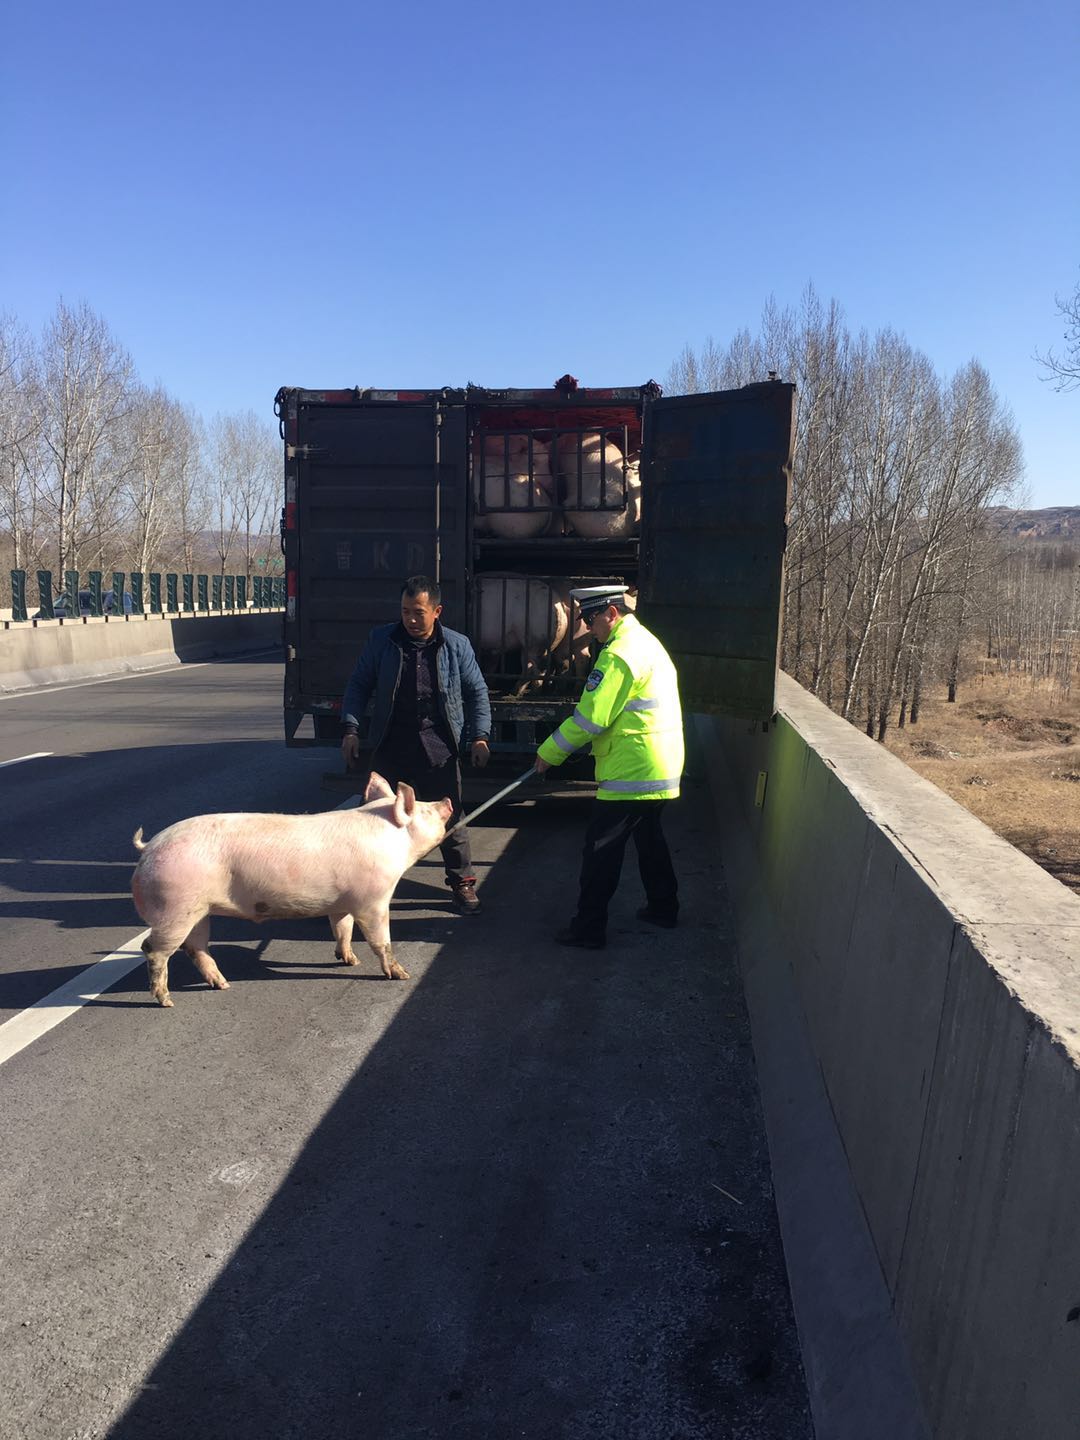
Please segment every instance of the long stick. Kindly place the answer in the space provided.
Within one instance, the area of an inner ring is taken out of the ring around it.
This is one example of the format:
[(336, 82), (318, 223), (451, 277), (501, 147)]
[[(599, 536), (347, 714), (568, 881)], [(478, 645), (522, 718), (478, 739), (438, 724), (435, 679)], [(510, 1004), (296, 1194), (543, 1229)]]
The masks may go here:
[(457, 830), (469, 824), (485, 811), (494, 805), (513, 790), (537, 774), (531, 766), (528, 770), (467, 815), (463, 815), (445, 834), (444, 840)]
[(416, 859), (422, 859), (443, 844), (448, 837), (458, 829), (469, 824), (477, 817), (531, 777), (537, 773), (531, 768), (470, 813), (461, 817), (450, 829), (446, 831), (444, 837)]

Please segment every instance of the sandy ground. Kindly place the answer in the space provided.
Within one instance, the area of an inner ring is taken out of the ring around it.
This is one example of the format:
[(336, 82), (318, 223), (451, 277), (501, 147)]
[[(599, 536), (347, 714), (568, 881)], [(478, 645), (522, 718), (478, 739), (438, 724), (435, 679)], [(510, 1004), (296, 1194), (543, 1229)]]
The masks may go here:
[(943, 691), (926, 700), (918, 725), (890, 731), (885, 742), (889, 749), (1078, 894), (1080, 890), (1080, 696), (1064, 697), (1044, 686), (999, 675), (979, 676), (962, 688), (956, 704), (948, 704)]

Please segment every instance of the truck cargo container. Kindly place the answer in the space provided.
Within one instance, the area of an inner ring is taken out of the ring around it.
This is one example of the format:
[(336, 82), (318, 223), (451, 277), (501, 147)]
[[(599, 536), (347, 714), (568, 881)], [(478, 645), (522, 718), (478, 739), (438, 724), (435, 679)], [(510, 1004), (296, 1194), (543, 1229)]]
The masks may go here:
[(470, 636), (492, 695), (494, 756), (530, 753), (572, 708), (593, 656), (570, 589), (614, 580), (629, 585), (641, 618), (664, 642), (678, 667), (685, 710), (766, 718), (773, 713), (793, 439), (794, 386), (772, 378), (739, 389), (665, 398), (656, 384), (602, 389), (581, 387), (567, 374), (552, 389), (328, 390), (281, 388), (274, 404), (284, 443), (285, 499), (282, 523), (286, 576), (284, 719), (288, 745), (338, 745), (342, 691), (371, 629), (398, 616), (402, 580), (425, 573), (441, 585), (444, 623)]

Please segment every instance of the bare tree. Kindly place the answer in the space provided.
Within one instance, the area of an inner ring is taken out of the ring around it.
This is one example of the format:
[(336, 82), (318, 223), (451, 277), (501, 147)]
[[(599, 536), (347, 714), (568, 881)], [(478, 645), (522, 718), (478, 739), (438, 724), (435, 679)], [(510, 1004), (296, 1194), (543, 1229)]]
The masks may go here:
[[(926, 467), (936, 435), (937, 382), (928, 360), (895, 334), (885, 330), (871, 342), (863, 337), (859, 359), (859, 419), (853, 452), (854, 480), (868, 539), (861, 567), (861, 601), (852, 623), (853, 632), (841, 711), (846, 719), (852, 716), (860, 684), (860, 671), (872, 640), (897, 623), (887, 614), (896, 568), (901, 561), (922, 495)], [(875, 665), (880, 677), (883, 664)]]
[(250, 577), (260, 557), (267, 552), (267, 536), (275, 534), (278, 497), (279, 446), (275, 430), (251, 411), (238, 414), (216, 416), (211, 429), (214, 473), (213, 488), (218, 550), (223, 572), (231, 550), (238, 541), (242, 549), (245, 574)]
[(986, 371), (974, 361), (957, 373), (948, 395), (949, 423), (944, 471), (949, 490), (949, 502), (955, 510), (950, 532), (954, 553), (950, 577), (953, 602), (947, 653), (947, 699), (954, 704), (958, 693), (962, 652), (972, 620), (978, 611), (974, 588), (976, 579), (993, 563), (998, 549), (993, 542), (994, 521), (990, 518), (996, 507), (1010, 502), (1022, 477), (1022, 448), (1010, 414), (997, 398)]
[(674, 387), (738, 386), (776, 372), (796, 384), (796, 435), (792, 503), (789, 517), (782, 662), (788, 671), (880, 741), (895, 715), (916, 722), (927, 665), (940, 674), (942, 655), (962, 646), (978, 608), (973, 586), (988, 567), (984, 520), (990, 506), (1008, 496), (1021, 470), (1019, 444), (1010, 418), (997, 401), (985, 372), (974, 363), (943, 386), (929, 360), (892, 331), (851, 339), (836, 302), (824, 304), (809, 286), (797, 310), (766, 304), (758, 336), (741, 333), (723, 353), (711, 340), (701, 356), (687, 346), (669, 374)]
[(1051, 348), (1044, 357), (1037, 352), (1035, 358), (1042, 366), (1046, 373), (1043, 378), (1051, 381), (1058, 392), (1068, 392), (1080, 387), (1080, 282), (1071, 294), (1064, 297), (1055, 296), (1056, 307), (1061, 318), (1065, 323), (1063, 353), (1057, 356)]
[(104, 320), (83, 303), (72, 309), (61, 300), (45, 331), (42, 347), (43, 440), (50, 460), (47, 499), (52, 511), (58, 572), (78, 567), (82, 546), (89, 536), (96, 536), (99, 552), (106, 534), (114, 528), (107, 511), (122, 483), (109, 454), (109, 443), (128, 408), (134, 375), (130, 357), (112, 336)]
[(12, 569), (48, 564), (59, 582), (67, 569), (129, 567), (145, 571), (166, 563), (192, 571), (207, 564), (206, 531), (211, 530), (221, 573), (228, 569), (240, 542), (246, 574), (280, 570), (278, 527), (280, 450), (275, 429), (252, 413), (217, 417), (209, 440), (200, 417), (171, 398), (161, 385), (149, 389), (139, 383), (129, 356), (89, 305), (68, 306), (62, 299), (37, 342), (11, 316), (0, 315), (0, 554), (8, 555)]
[(126, 472), (126, 487), (132, 522), (130, 549), (132, 567), (145, 572), (164, 551), (170, 537), (181, 546), (187, 571), (194, 568), (194, 546), (189, 524), (193, 511), (197, 511), (200, 525), (205, 522), (205, 506), (195, 505), (193, 491), (199, 487), (199, 439), (194, 416), (159, 387), (139, 392), (132, 408), (128, 426), (132, 461)]
[(183, 569), (191, 573), (196, 567), (196, 557), (204, 532), (209, 527), (212, 510), (210, 471), (206, 461), (207, 443), (206, 429), (200, 417), (188, 406), (179, 411), (183, 418), (184, 434), (177, 449), (175, 467), (174, 522), (170, 532), (172, 541), (178, 550)]
[(6, 531), (10, 568), (25, 568), (38, 562), (42, 546), (39, 518), (39, 504), (43, 466), (42, 443), (42, 399), (35, 349), (29, 336), (13, 315), (0, 315), (0, 526)]

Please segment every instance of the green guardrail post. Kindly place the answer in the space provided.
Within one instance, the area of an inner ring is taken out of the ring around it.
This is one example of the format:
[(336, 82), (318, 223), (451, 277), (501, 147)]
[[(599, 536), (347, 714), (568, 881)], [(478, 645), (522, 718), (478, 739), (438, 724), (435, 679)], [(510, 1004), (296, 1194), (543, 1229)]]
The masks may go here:
[(142, 615), (144, 612), (144, 577), (142, 572), (131, 572), (130, 577), (132, 604), (132, 613)]
[(103, 616), (103, 572), (95, 570), (87, 572), (91, 599), (90, 604), (90, 614), (97, 617)]
[(26, 621), (28, 617), (26, 602), (26, 571), (21, 569), (12, 569), (10, 573), (12, 597), (12, 621)]
[(247, 579), (246, 575), (238, 575), (236, 579), (237, 601), (237, 608), (242, 611), (247, 610)]
[(168, 572), (166, 576), (167, 604), (167, 612), (174, 613), (178, 612), (179, 608), (177, 593), (178, 577), (176, 573)]
[(39, 610), (42, 618), (49, 619), (55, 618), (53, 602), (52, 571), (45, 569), (40, 569), (36, 573), (39, 596)]
[(124, 602), (125, 576), (124, 572), (112, 572), (112, 615), (119, 617), (125, 614)]
[(206, 574), (201, 573), (196, 576), (197, 600), (197, 609), (201, 612), (205, 612), (209, 609), (208, 590), (208, 578)]
[(65, 607), (67, 616), (72, 619), (79, 618), (81, 613), (81, 607), (79, 597), (79, 571), (70, 569), (65, 572), (65, 582), (64, 591), (66, 603)]
[(254, 608), (258, 609), (262, 608), (263, 590), (263, 577), (257, 575), (253, 577), (253, 604)]
[(212, 578), (212, 607), (214, 611), (220, 612), (222, 609), (222, 576), (216, 573)]
[(230, 611), (235, 608), (235, 577), (231, 575), (224, 576), (224, 601), (225, 609)]
[(182, 573), (183, 609), (185, 613), (192, 613), (194, 610), (194, 577), (192, 573)]
[(150, 611), (154, 614), (161, 614), (162, 610), (161, 593), (161, 572), (152, 572), (149, 577), (150, 605)]

